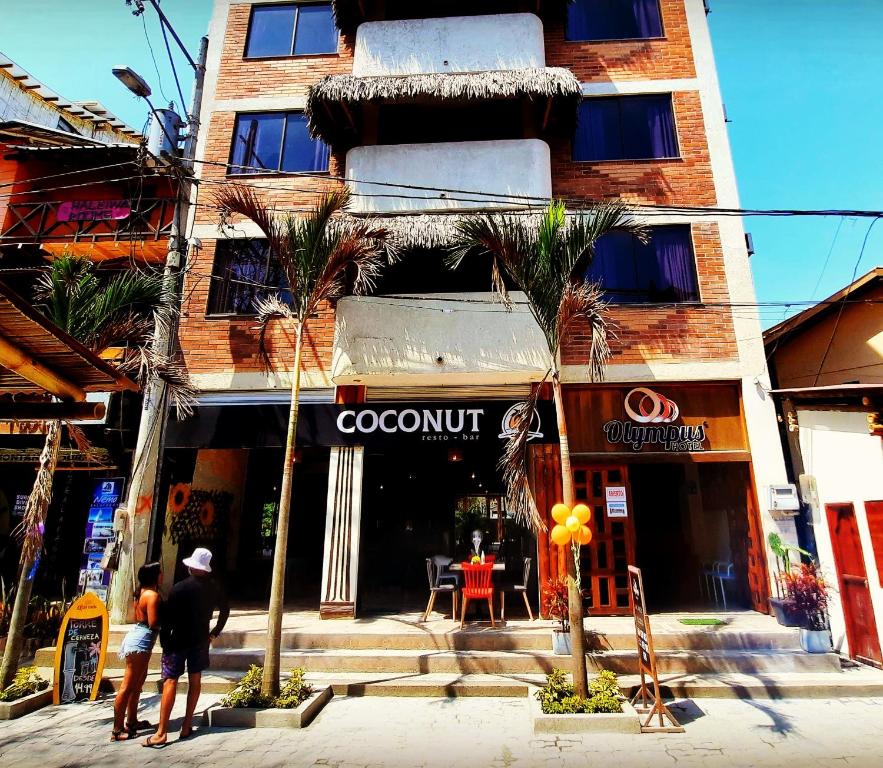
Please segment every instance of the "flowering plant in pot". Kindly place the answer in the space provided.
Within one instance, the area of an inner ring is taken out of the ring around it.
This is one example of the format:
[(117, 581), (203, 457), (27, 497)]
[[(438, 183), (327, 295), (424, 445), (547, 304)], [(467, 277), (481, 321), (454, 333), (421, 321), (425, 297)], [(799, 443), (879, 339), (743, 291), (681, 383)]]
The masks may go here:
[(826, 580), (819, 572), (816, 564), (802, 564), (797, 568), (782, 574), (783, 583), (793, 604), (795, 613), (799, 620), (801, 646), (806, 652), (821, 653), (827, 652), (831, 649), (830, 635), (828, 629), (828, 604), (830, 588)]
[(769, 547), (776, 559), (777, 571), (774, 577), (776, 596), (770, 598), (770, 605), (777, 622), (784, 626), (799, 626), (801, 620), (798, 614), (795, 603), (789, 592), (788, 577), (792, 572), (791, 554), (793, 553), (811, 558), (811, 553), (799, 547), (785, 544), (778, 533), (769, 533), (768, 540)]
[(563, 655), (570, 654), (568, 587), (566, 582), (557, 578), (547, 580), (542, 590), (542, 614), (559, 621), (560, 627), (553, 630), (553, 636), (552, 649), (554, 653)]

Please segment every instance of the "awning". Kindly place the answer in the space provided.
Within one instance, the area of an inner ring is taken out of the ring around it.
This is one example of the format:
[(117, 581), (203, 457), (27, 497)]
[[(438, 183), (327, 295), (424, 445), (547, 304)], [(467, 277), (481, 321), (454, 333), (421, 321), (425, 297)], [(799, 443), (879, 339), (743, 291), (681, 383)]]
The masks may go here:
[(581, 97), (581, 86), (574, 74), (566, 68), (546, 67), (463, 73), (439, 73), (361, 77), (349, 75), (329, 75), (310, 88), (306, 110), (311, 134), (332, 145), (358, 136), (362, 105), (369, 103), (440, 103), (456, 101), (520, 99), (542, 100), (547, 106), (547, 116), (554, 102), (569, 121), (575, 121), (577, 106)]
[(84, 401), (86, 392), (138, 391), (138, 386), (114, 367), (49, 321), (21, 297), (0, 282), (0, 395), (42, 395), (49, 394), (66, 401)]

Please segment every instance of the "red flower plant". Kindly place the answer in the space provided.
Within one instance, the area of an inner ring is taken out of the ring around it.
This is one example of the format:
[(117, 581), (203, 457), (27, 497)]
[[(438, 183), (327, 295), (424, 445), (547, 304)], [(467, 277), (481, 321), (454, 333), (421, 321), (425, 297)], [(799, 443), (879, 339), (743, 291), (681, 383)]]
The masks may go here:
[(782, 573), (781, 577), (790, 601), (793, 605), (793, 609), (798, 617), (802, 628), (809, 630), (821, 631), (828, 628), (828, 603), (830, 588), (823, 576), (820, 575), (816, 564), (801, 564), (798, 568)]
[(542, 589), (542, 613), (559, 621), (563, 632), (569, 631), (569, 614), (568, 587), (566, 582), (559, 579), (549, 579)]

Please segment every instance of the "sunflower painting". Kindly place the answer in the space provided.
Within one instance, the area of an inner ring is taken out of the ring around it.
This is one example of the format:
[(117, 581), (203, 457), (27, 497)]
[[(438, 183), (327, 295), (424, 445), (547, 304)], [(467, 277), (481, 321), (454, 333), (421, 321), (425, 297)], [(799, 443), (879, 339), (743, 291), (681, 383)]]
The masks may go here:
[(182, 540), (209, 540), (218, 539), (223, 533), (233, 499), (231, 492), (195, 489), (181, 482), (171, 489), (169, 503), (169, 513), (166, 523), (166, 532), (172, 543), (177, 544)]

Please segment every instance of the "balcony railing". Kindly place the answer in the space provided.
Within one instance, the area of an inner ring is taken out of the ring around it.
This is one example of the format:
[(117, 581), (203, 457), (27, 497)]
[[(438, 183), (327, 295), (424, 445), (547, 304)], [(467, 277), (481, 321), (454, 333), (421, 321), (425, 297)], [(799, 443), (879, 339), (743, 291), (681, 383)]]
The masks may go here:
[(498, 208), (516, 208), (549, 199), (551, 195), (550, 151), (546, 143), (537, 139), (366, 146), (351, 149), (347, 154), (346, 174), (354, 195), (352, 213), (438, 212)]
[(166, 240), (171, 234), (175, 200), (168, 198), (143, 199), (132, 205), (128, 216), (118, 219), (78, 220), (59, 220), (59, 208), (68, 201), (14, 203), (8, 206), (0, 235), (0, 244), (57, 242), (72, 243), (116, 243), (126, 241), (155, 241)]
[(357, 77), (435, 73), (476, 72), (545, 67), (543, 24), (537, 16), (526, 13), (374, 22), (363, 24), (358, 28), (352, 74)]

